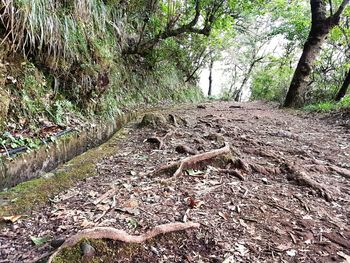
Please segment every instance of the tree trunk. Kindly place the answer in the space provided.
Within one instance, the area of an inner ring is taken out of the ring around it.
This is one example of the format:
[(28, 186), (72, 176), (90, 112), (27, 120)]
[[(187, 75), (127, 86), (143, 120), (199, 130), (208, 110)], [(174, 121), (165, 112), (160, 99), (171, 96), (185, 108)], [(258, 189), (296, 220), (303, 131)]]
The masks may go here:
[(349, 70), (343, 83), (342, 86), (338, 92), (337, 95), (335, 99), (336, 101), (340, 101), (346, 94), (347, 91), (350, 84), (350, 70)]
[(312, 16), (312, 24), (307, 41), (304, 45), (304, 49), (296, 69), (285, 100), (284, 105), (286, 107), (300, 107), (304, 104), (303, 96), (306, 90), (310, 75), (315, 62), (320, 52), (321, 47), (331, 29), (339, 23), (340, 15), (344, 10), (349, 1), (350, 0), (344, 0), (337, 11), (337, 12), (328, 17), (326, 16), (327, 10), (327, 5), (325, 0), (310, 0)]
[(208, 93), (208, 97), (212, 96), (212, 86), (213, 78), (212, 80), (213, 66), (214, 62), (213, 59), (211, 59), (209, 67), (209, 86)]

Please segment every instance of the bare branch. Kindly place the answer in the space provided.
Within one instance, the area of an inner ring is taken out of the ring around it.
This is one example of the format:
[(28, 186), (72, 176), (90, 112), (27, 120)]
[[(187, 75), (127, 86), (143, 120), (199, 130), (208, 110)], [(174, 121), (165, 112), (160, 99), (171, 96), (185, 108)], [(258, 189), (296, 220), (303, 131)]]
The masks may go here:
[(332, 0), (329, 0), (330, 10), (330, 15), (333, 16), (333, 5)]
[(331, 20), (333, 25), (337, 25), (339, 23), (340, 17), (344, 10), (347, 5), (349, 4), (350, 0), (343, 0), (337, 11), (331, 16)]
[(164, 31), (160, 33), (152, 39), (140, 44), (133, 48), (128, 50), (127, 53), (132, 54), (136, 53), (140, 54), (148, 52), (154, 48), (159, 42), (163, 40), (171, 37), (175, 37), (185, 33), (192, 33), (204, 35), (208, 37), (212, 29), (212, 25), (219, 16), (221, 15), (219, 11), (225, 2), (225, 0), (219, 0), (211, 6), (210, 10), (206, 14), (202, 28), (197, 28), (196, 26), (198, 22), (201, 15), (201, 0), (196, 0), (195, 5), (195, 14), (192, 20), (188, 23), (181, 26), (177, 28), (173, 28), (175, 23), (168, 22), (168, 23)]

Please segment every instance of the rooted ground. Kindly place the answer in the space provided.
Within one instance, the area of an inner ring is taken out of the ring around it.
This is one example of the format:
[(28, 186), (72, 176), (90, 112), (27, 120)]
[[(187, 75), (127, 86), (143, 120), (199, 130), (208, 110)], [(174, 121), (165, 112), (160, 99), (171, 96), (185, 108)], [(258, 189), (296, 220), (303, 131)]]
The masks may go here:
[[(137, 236), (158, 225), (173, 222), (193, 222), (201, 224), (199, 228), (162, 235), (135, 247), (116, 241), (111, 241), (102, 246), (91, 242), (96, 250), (95, 257), (88, 259), (94, 262), (315, 262), (350, 262), (350, 132), (345, 120), (338, 122), (339, 118), (323, 118), (319, 116), (282, 110), (273, 105), (260, 102), (248, 103), (218, 102), (162, 112), (168, 119), (168, 114), (172, 114), (167, 123), (140, 128), (136, 123), (128, 125), (128, 137), (119, 141), (117, 152), (97, 164), (98, 175), (81, 182), (74, 187), (53, 197), (45, 208), (33, 211), (29, 216), (3, 226), (0, 235), (0, 262), (31, 262), (46, 259), (54, 250), (49, 243), (35, 247), (30, 237), (48, 237), (53, 240), (64, 239), (84, 229), (100, 226), (109, 226), (126, 231)], [(227, 167), (219, 167), (209, 162), (198, 170), (187, 168), (181, 176), (172, 177), (172, 172), (158, 172), (163, 165), (186, 158), (189, 153), (179, 153), (175, 150), (179, 144), (193, 150), (193, 154), (207, 152), (224, 147), (226, 142), (232, 148), (232, 162), (227, 161)], [(162, 147), (148, 139), (152, 137), (164, 137)], [(243, 182), (229, 171), (234, 171), (244, 177)], [(66, 262), (76, 262), (80, 260), (79, 256)]]

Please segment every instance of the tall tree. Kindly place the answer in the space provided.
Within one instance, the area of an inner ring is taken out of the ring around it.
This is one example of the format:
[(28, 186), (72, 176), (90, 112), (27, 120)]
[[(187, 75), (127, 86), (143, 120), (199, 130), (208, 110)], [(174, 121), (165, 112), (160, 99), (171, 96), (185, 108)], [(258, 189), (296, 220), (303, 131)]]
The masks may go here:
[[(330, 31), (333, 28), (339, 23), (340, 17), (350, 0), (343, 0), (336, 12), (333, 13), (333, 8), (332, 1), (320, 0), (310, 0), (312, 17), (311, 29), (308, 36), (307, 40), (304, 45), (303, 51), (299, 61), (290, 85), (284, 104), (285, 107), (299, 107), (303, 105), (303, 95), (306, 90), (311, 72), (315, 62), (320, 52), (321, 47)], [(327, 10), (330, 10), (330, 15), (327, 17)]]

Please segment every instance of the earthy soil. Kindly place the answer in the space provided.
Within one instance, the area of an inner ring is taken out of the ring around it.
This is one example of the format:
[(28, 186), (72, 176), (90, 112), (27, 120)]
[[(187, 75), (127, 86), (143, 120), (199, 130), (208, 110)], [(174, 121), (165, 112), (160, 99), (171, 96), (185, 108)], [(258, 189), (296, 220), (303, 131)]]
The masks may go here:
[[(33, 212), (27, 217), (6, 225), (0, 231), (0, 262), (34, 262), (40, 259), (44, 262), (54, 250), (49, 243), (36, 247), (29, 237), (49, 237), (54, 240), (66, 238), (84, 229), (100, 226), (111, 226), (137, 236), (158, 225), (173, 222), (195, 222), (200, 224), (200, 228), (165, 234), (134, 247), (117, 241), (109, 241), (103, 246), (91, 242), (96, 251), (95, 256), (87, 260), (95, 262), (323, 262), (350, 262), (350, 137), (349, 126), (339, 124), (336, 117), (329, 118), (278, 109), (275, 105), (261, 102), (248, 103), (216, 102), (161, 113), (166, 117), (170, 114), (169, 122), (143, 127), (133, 123), (128, 126), (128, 137), (120, 141), (119, 151), (100, 162), (96, 167), (99, 175), (80, 182), (76, 186), (53, 197), (45, 208)], [(178, 161), (190, 156), (184, 149), (191, 149), (193, 154), (202, 153), (221, 148), (228, 143), (232, 150), (232, 160), (224, 167), (218, 167), (216, 163), (209, 160), (198, 171), (188, 166), (182, 175), (172, 178), (172, 172), (159, 172), (160, 167), (174, 161)], [(77, 262), (81, 260), (67, 258), (65, 262)], [(159, 144), (153, 137), (159, 137), (164, 145)], [(245, 179), (236, 178), (237, 173)]]

